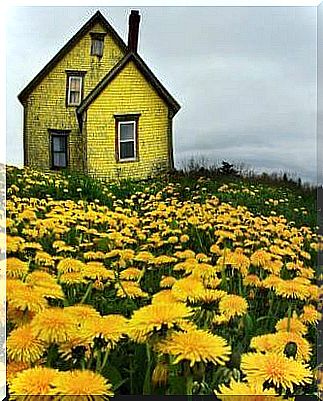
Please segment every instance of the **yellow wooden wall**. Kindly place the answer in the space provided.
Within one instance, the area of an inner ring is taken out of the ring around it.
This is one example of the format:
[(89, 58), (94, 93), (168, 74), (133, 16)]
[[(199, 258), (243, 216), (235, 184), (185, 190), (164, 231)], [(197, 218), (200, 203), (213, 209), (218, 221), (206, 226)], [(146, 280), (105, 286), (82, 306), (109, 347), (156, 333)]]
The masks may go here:
[[(91, 104), (87, 111), (86, 125), (87, 139), (87, 165), (89, 173), (100, 178), (116, 179), (137, 178), (145, 178), (156, 172), (160, 168), (167, 169), (169, 165), (168, 138), (168, 107), (136, 67), (135, 63), (131, 60), (118, 75), (101, 93)], [(139, 118), (138, 133), (139, 145), (138, 143), (139, 161), (127, 162), (117, 162), (115, 155), (115, 121), (114, 114), (127, 114), (130, 113), (141, 113)]]
[[(65, 70), (86, 70), (87, 73), (84, 78), (84, 96), (86, 96), (118, 61), (124, 56), (123, 52), (109, 34), (105, 36), (103, 57), (100, 59), (96, 56), (91, 56), (90, 52), (91, 46), (91, 35), (88, 33), (77, 43), (39, 84), (28, 97), (25, 112), (25, 133), (27, 145), (27, 165), (43, 170), (50, 169), (49, 140), (48, 129), (70, 129), (69, 141), (70, 145), (69, 164), (72, 169), (82, 169), (82, 144), (75, 112), (76, 107), (66, 107), (66, 74)], [(106, 32), (105, 28), (98, 23), (89, 32)]]

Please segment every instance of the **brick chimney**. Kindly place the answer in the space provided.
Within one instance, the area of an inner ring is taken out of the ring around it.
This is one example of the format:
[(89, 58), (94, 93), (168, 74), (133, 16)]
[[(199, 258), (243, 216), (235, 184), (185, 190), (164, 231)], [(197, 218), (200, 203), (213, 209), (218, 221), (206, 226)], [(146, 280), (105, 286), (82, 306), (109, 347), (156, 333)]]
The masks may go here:
[(137, 10), (131, 10), (131, 13), (129, 17), (129, 21), (128, 42), (128, 50), (131, 52), (137, 52), (138, 42), (139, 28), (140, 18), (139, 11)]

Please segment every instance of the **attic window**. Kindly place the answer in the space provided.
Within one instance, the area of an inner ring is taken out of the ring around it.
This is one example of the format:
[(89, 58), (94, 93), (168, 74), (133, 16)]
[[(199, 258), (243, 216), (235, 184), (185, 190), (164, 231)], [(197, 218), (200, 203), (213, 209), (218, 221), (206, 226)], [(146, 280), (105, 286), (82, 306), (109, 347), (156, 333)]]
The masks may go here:
[(91, 33), (91, 55), (94, 56), (102, 57), (103, 56), (104, 42), (105, 33)]

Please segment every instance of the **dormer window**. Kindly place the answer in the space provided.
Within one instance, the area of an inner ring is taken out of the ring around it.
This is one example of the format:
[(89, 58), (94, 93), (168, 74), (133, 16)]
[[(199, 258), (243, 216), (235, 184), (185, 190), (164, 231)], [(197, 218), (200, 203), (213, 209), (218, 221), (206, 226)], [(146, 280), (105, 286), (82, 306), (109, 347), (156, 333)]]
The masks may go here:
[(94, 56), (102, 57), (103, 56), (104, 42), (105, 33), (90, 33), (91, 37), (91, 55)]
[(78, 71), (68, 70), (70, 71), (66, 71), (67, 75), (66, 101), (66, 105), (69, 106), (78, 106), (81, 102), (83, 97), (84, 77), (86, 73), (85, 71)]

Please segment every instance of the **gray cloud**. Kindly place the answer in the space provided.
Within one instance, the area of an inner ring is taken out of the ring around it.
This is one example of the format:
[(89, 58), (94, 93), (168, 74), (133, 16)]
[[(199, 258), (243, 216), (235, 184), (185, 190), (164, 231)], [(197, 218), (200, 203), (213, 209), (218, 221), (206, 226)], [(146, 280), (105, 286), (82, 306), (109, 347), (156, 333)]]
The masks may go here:
[[(288, 170), (307, 180), (316, 181), (316, 9), (312, 7), (139, 7), (142, 16), (139, 51), (143, 58), (183, 107), (174, 120), (175, 159), (178, 163), (196, 152), (214, 160), (240, 161), (260, 169)], [(7, 48), (7, 163), (22, 163), (22, 109), (16, 98), (17, 94), (56, 53), (95, 11), (95, 7), (21, 7), (11, 9), (7, 22), (7, 28), (9, 40)], [(128, 8), (115, 7), (99, 8), (121, 35), (126, 40)]]

